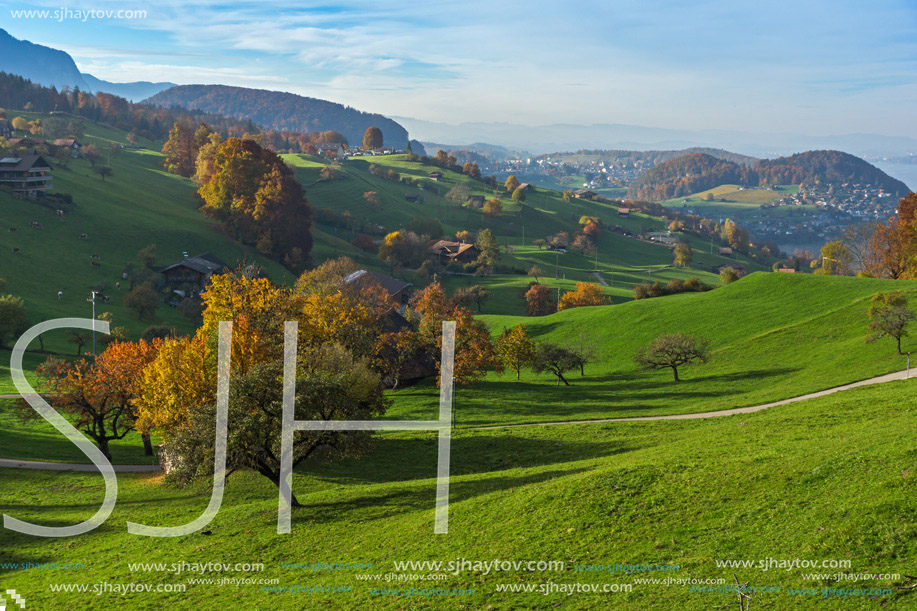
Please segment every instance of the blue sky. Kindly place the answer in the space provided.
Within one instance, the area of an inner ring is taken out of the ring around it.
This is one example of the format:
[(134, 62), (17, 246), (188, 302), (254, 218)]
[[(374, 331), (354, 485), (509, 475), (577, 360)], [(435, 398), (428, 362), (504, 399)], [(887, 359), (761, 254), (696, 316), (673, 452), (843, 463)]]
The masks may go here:
[[(618, 123), (688, 129), (735, 129), (776, 132), (798, 131), (815, 135), (863, 132), (917, 136), (917, 0), (673, 1), (644, 0), (564, 1), (469, 0), (459, 3), (387, 2), (383, 0), (321, 2), (269, 0), (262, 2), (203, 1), (147, 2), (33, 0), (25, 3), (0, 0), (0, 25), (14, 36), (65, 50), (73, 56), (81, 70), (111, 81), (166, 80), (181, 83), (219, 83), (282, 90), (328, 99), (375, 112), (450, 123), (472, 121), (526, 123)], [(11, 9), (146, 10), (146, 19), (12, 19)]]

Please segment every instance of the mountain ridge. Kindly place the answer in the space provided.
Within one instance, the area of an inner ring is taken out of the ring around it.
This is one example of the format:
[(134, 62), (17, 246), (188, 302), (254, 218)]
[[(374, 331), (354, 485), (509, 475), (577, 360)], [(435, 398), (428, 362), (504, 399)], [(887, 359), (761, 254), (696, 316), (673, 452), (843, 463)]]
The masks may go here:
[(408, 131), (399, 123), (380, 114), (366, 112), (334, 102), (286, 92), (222, 85), (196, 85), (176, 85), (147, 99), (143, 103), (164, 107), (178, 106), (241, 119), (247, 119), (259, 126), (280, 131), (310, 132), (334, 130), (342, 133), (351, 145), (360, 145), (366, 128), (374, 126), (382, 130), (384, 145), (403, 149), (407, 147), (409, 140)]
[(13, 37), (5, 30), (0, 27), (0, 71), (25, 77), (38, 84), (59, 89), (74, 88), (90, 92), (102, 92), (120, 96), (131, 101), (137, 101), (173, 85), (167, 82), (153, 83), (144, 81), (120, 83), (106, 81), (80, 71), (72, 57), (64, 51)]

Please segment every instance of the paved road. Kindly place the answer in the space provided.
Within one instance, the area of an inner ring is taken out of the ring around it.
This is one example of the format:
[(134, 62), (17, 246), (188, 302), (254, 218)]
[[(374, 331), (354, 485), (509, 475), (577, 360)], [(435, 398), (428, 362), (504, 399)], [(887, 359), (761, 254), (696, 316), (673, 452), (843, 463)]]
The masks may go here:
[(708, 418), (757, 412), (773, 407), (825, 396), (858, 387), (905, 379), (908, 373), (907, 371), (900, 371), (825, 390), (766, 404), (716, 411), (674, 415), (597, 419), (589, 420), (561, 421), (488, 426), (478, 427), (468, 427), (476, 430), (536, 426), (546, 426), (638, 421), (652, 421)]
[(602, 286), (608, 286), (608, 284), (600, 274), (599, 272), (592, 272), (592, 274), (598, 281)]
[[(766, 404), (709, 412), (673, 415), (562, 421), (471, 427), (470, 430), (482, 430), (502, 428), (512, 428), (538, 426), (549, 426), (637, 421), (651, 421), (693, 419), (701, 419), (732, 415), (752, 413), (774, 407), (824, 396), (863, 386), (905, 379), (908, 371), (900, 371), (825, 390)], [(90, 464), (74, 464), (0, 459), (0, 468), (15, 468), (63, 471), (97, 472), (96, 466)], [(157, 465), (114, 465), (115, 472), (158, 472), (161, 468)], [(7, 398), (4, 394), (0, 398)]]
[[(0, 468), (39, 469), (37, 470), (92, 472), (98, 472), (97, 468), (92, 464), (76, 464), (32, 461), (28, 461), (9, 459), (0, 459)], [(114, 472), (128, 472), (132, 473), (145, 472), (158, 472), (161, 470), (159, 465), (113, 465)]]

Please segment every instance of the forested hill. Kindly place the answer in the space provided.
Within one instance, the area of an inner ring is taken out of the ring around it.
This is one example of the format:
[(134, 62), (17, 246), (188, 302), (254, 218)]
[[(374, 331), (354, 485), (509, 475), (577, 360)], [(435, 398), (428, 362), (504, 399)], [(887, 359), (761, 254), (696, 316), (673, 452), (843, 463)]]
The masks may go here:
[(382, 130), (385, 145), (404, 149), (408, 143), (408, 133), (401, 125), (381, 115), (365, 112), (333, 102), (282, 92), (218, 85), (182, 85), (169, 88), (147, 99), (145, 103), (166, 107), (177, 106), (251, 121), (259, 126), (280, 131), (317, 132), (333, 130), (342, 133), (351, 145), (360, 145), (366, 128), (376, 126)]
[(655, 167), (641, 175), (630, 187), (628, 194), (630, 198), (658, 201), (685, 196), (726, 184), (736, 184), (746, 186), (759, 186), (785, 184), (832, 184), (851, 183), (871, 186), (883, 189), (896, 197), (903, 197), (909, 190), (905, 184), (858, 157), (843, 152), (822, 150), (805, 152), (788, 157), (761, 160), (754, 167), (744, 166), (703, 153), (694, 153), (674, 158)]
[(719, 159), (708, 154), (698, 152), (677, 157), (658, 165), (639, 176), (635, 182), (631, 184), (628, 194), (629, 198), (656, 201), (688, 195), (715, 187), (721, 184), (748, 184), (755, 172), (749, 168), (730, 161)]
[(884, 172), (859, 157), (835, 150), (816, 150), (779, 158), (762, 160), (756, 168), (760, 185), (775, 184), (809, 184), (817, 182), (825, 184), (848, 182), (874, 186), (901, 197), (910, 191), (903, 182), (889, 176)]

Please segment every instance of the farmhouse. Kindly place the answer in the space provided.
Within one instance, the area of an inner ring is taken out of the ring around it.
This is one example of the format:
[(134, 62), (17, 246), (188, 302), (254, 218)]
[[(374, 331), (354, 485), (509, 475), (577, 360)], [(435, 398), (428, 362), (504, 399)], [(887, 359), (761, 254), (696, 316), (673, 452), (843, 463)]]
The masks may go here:
[(344, 279), (344, 283), (350, 285), (360, 288), (374, 284), (381, 286), (392, 298), (403, 303), (407, 302), (410, 296), (408, 289), (413, 285), (410, 283), (402, 281), (388, 275), (363, 269), (356, 271), (349, 275)]
[(315, 143), (314, 145), (318, 154), (327, 158), (330, 155), (337, 159), (343, 158), (344, 154), (344, 148), (341, 142), (334, 143)]
[(41, 195), (51, 186), (50, 166), (40, 155), (27, 155), (19, 157), (6, 157), (0, 158), (0, 186), (11, 189), (15, 192), (24, 194), (30, 197)]
[(630, 209), (628, 208), (618, 208), (617, 211), (617, 215), (620, 217), (629, 217)]
[(442, 263), (448, 263), (454, 261), (461, 263), (470, 263), (476, 260), (481, 252), (472, 244), (468, 244), (444, 240), (440, 240), (430, 247), (430, 252), (438, 256)]
[(443, 173), (439, 171), (433, 171), (435, 172), (430, 172), (429, 176), (432, 180), (437, 181), (441, 181), (443, 177)]
[(775, 271), (785, 273), (796, 273), (796, 270), (793, 268), (779, 268)]
[(722, 256), (729, 256), (733, 254), (733, 249), (729, 247), (719, 247), (718, 250), (718, 254)]
[(516, 188), (521, 190), (527, 192), (532, 190), (533, 188), (531, 184), (529, 183), (520, 183), (520, 185)]
[(204, 288), (214, 274), (220, 274), (223, 269), (228, 267), (224, 262), (209, 253), (205, 253), (188, 259), (187, 254), (182, 261), (164, 268), (161, 272), (168, 287), (179, 288), (186, 284), (198, 289)]
[(0, 119), (0, 138), (10, 139), (12, 136), (12, 129), (10, 123), (4, 119)]
[(718, 273), (720, 273), (728, 268), (734, 269), (739, 277), (745, 276), (748, 272), (747, 268), (744, 265), (736, 263), (726, 264), (720, 265), (715, 268)]
[(62, 139), (57, 139), (50, 143), (53, 147), (60, 148), (65, 148), (73, 158), (80, 157), (82, 153), (81, 151), (82, 147), (74, 138), (64, 138)]
[(47, 147), (47, 143), (44, 139), (30, 138), (27, 137), (23, 138), (12, 138), (7, 141), (11, 149), (23, 149), (27, 152), (34, 154), (36, 153), (38, 148), (42, 148)]
[(409, 202), (414, 203), (418, 202), (419, 198), (419, 194), (405, 194), (404, 199)]
[(596, 193), (586, 189), (579, 189), (574, 192), (574, 197), (581, 199), (592, 200), (596, 197)]
[(480, 208), (484, 205), (485, 197), (482, 195), (471, 195), (468, 201), (469, 207), (474, 208)]

